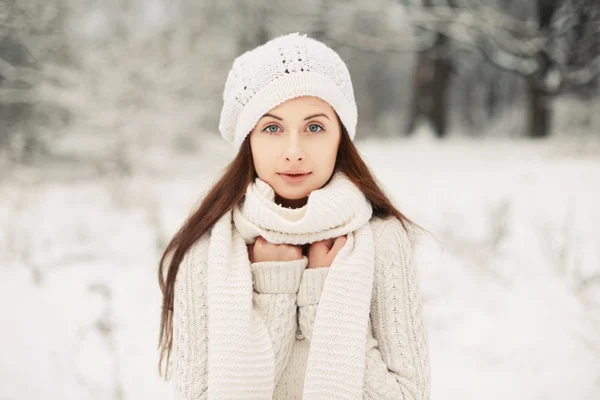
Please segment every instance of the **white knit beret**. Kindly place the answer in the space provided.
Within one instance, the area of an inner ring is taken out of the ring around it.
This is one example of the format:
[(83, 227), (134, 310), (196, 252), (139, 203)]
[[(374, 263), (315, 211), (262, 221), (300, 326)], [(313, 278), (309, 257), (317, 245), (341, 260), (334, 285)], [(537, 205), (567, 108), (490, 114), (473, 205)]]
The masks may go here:
[(241, 55), (235, 59), (226, 81), (223, 94), (223, 105), (219, 125), (220, 134), (229, 142), (239, 147), (261, 117), (271, 109), (288, 100), (299, 96), (310, 95), (323, 99), (337, 112), (351, 139), (355, 136), (357, 121), (357, 109), (349, 70), (339, 55), (324, 43), (297, 32), (277, 37)]

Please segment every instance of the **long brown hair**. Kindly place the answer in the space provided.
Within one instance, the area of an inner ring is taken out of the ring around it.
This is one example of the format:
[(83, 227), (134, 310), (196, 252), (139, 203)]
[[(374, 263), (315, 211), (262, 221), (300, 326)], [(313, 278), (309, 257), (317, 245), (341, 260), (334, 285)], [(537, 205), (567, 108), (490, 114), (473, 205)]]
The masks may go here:
[[(166, 366), (165, 375), (168, 375), (172, 343), (172, 324), (175, 280), (181, 262), (187, 250), (226, 213), (231, 210), (244, 197), (246, 190), (256, 177), (249, 139), (248, 134), (237, 155), (227, 167), (220, 180), (213, 185), (204, 198), (197, 210), (191, 214), (171, 240), (164, 252), (159, 263), (158, 274), (159, 284), (163, 295), (159, 339), (160, 358), (158, 363), (159, 375), (163, 378), (162, 369), (163, 361), (166, 355)], [(334, 170), (343, 172), (364, 194), (373, 207), (373, 216), (385, 218), (392, 216), (398, 219), (406, 230), (413, 228), (424, 229), (410, 220), (395, 207), (379, 185), (350, 138), (338, 115), (338, 122), (341, 128), (341, 136)], [(170, 253), (172, 253), (165, 278), (163, 269), (165, 260)]]

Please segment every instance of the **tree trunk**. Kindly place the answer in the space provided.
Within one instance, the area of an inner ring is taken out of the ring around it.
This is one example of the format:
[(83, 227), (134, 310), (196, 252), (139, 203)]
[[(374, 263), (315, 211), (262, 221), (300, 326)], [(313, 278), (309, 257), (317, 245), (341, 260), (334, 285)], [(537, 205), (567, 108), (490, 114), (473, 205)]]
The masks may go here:
[(546, 93), (538, 88), (534, 81), (528, 81), (527, 86), (528, 117), (527, 126), (527, 130), (528, 136), (533, 138), (546, 137), (549, 135), (552, 115), (548, 97)]
[(413, 76), (413, 96), (407, 131), (409, 135), (413, 133), (420, 119), (423, 118), (431, 124), (437, 137), (441, 138), (446, 136), (448, 131), (447, 116), (447, 98), (450, 82), (451, 62), (439, 54), (446, 48), (448, 40), (446, 36), (439, 34), (433, 49), (427, 50), (418, 54)]
[[(541, 64), (539, 71), (527, 79), (527, 109), (528, 113), (527, 122), (527, 136), (534, 138), (545, 137), (549, 136), (550, 132), (550, 126), (552, 115), (548, 94), (544, 87), (544, 81), (550, 69), (552, 62), (545, 50), (538, 52), (538, 59)], [(537, 0), (536, 4), (537, 8), (540, 32), (549, 29), (552, 18), (559, 6), (558, 3), (552, 0)]]

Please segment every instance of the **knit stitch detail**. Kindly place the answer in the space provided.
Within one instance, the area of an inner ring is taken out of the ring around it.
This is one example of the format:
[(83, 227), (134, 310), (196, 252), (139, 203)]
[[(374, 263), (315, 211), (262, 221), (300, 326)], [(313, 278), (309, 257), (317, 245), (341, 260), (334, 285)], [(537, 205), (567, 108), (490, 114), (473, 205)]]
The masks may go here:
[[(416, 266), (413, 262), (411, 244), (399, 220), (372, 218), (370, 222), (373, 232), (375, 255), (374, 278), (367, 335), (364, 380), (364, 399), (428, 399), (431, 382), (427, 334), (423, 322)], [(176, 400), (207, 399), (208, 389), (207, 373), (208, 369), (207, 355), (208, 343), (207, 271), (209, 235), (205, 235), (194, 244), (185, 255), (176, 278), (173, 323), (172, 381)], [(313, 398), (302, 392), (313, 329), (319, 305), (318, 303), (300, 306), (300, 293), (259, 293), (253, 291), (252, 304), (259, 317), (264, 321), (270, 336), (275, 362), (273, 400), (297, 400)], [(304, 269), (302, 277), (305, 286), (310, 286), (311, 279), (304, 279), (309, 275), (327, 274), (331, 271), (327, 268)], [(303, 334), (298, 339), (298, 326)], [(313, 291), (313, 299), (319, 296)], [(327, 374), (335, 374), (339, 371), (331, 371)]]
[(305, 256), (301, 259), (283, 262), (279, 261), (267, 261), (251, 263), (253, 285), (255, 290), (260, 293), (292, 293), (296, 294), (300, 285), (303, 272), (309, 262)]
[(299, 288), (297, 301), (299, 307), (316, 304), (318, 303), (329, 272), (329, 267), (322, 267), (318, 268), (308, 268), (304, 271)]
[(371, 318), (373, 322), (373, 332), (368, 341), (367, 354), (367, 372), (365, 376), (365, 393), (370, 393), (371, 398), (391, 398), (424, 400), (429, 399), (431, 380), (429, 357), (428, 335), (423, 323), (422, 308), (417, 271), (413, 261), (411, 244), (408, 234), (396, 218), (376, 222), (381, 225), (374, 229), (380, 235), (376, 241), (376, 272), (371, 310)]
[(235, 59), (229, 72), (223, 89), (223, 103), (219, 124), (219, 131), (228, 142), (233, 143), (238, 147), (265, 112), (290, 99), (306, 95), (317, 96), (329, 103), (339, 116), (347, 130), (351, 139), (355, 136), (357, 121), (357, 109), (352, 82), (348, 68), (337, 52), (318, 40), (296, 32), (277, 37), (251, 50), (245, 52)]
[(174, 376), (171, 377), (175, 399), (206, 399), (208, 379), (207, 372), (208, 338), (207, 334), (208, 310), (206, 294), (207, 290), (207, 277), (206, 273), (208, 240), (210, 235), (203, 235), (186, 253), (183, 258), (175, 282), (175, 289), (173, 319), (173, 346), (172, 351)]

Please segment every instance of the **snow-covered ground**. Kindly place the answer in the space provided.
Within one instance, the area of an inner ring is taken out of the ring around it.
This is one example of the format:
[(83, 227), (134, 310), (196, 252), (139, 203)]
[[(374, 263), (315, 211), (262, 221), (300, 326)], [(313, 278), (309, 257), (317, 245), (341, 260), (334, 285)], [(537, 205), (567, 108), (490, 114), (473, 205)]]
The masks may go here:
[[(450, 140), (443, 142), (415, 139), (390, 141), (358, 141), (360, 151), (401, 210), (432, 233), (432, 237), (422, 236), (417, 252), (426, 326), (429, 333), (433, 380), (432, 400), (561, 399), (591, 400), (600, 398), (600, 159), (600, 141), (592, 139), (535, 141), (521, 139)], [(158, 152), (144, 154), (126, 176), (104, 169), (94, 176), (75, 167), (48, 166), (42, 170), (16, 169), (2, 176), (0, 190), (0, 339), (3, 343), (0, 361), (0, 400), (60, 399), (145, 400), (171, 398), (170, 387), (159, 379), (157, 370), (160, 293), (157, 282), (157, 265), (161, 250), (233, 153), (219, 141), (203, 140), (200, 152), (177, 156)]]

